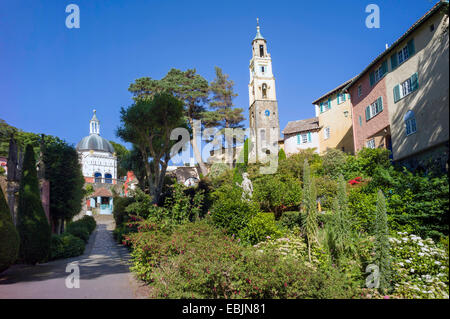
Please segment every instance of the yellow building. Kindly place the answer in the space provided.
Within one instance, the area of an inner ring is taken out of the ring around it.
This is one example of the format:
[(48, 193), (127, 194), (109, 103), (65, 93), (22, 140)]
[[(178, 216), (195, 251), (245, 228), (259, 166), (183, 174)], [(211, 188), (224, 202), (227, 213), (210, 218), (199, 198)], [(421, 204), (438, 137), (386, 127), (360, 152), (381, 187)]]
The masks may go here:
[(320, 129), (319, 134), (319, 150), (320, 154), (325, 153), (328, 149), (335, 148), (347, 153), (354, 154), (354, 146), (352, 124), (352, 113), (350, 95), (342, 92), (342, 89), (351, 82), (351, 79), (333, 90), (332, 90), (311, 103), (315, 106), (315, 113), (319, 120), (319, 125)]

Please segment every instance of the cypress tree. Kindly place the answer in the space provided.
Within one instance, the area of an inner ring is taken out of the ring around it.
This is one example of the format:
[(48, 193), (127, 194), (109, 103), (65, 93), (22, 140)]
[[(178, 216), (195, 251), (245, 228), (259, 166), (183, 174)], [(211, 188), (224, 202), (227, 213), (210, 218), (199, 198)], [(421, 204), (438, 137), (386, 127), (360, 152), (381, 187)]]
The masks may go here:
[(46, 260), (49, 254), (51, 238), (51, 232), (49, 224), (44, 211), (40, 197), (39, 185), (36, 170), (36, 166), (35, 157), (32, 145), (28, 144), (26, 148), (23, 165), (19, 191), (18, 210), (18, 229), (21, 241), (19, 255), (21, 260), (27, 263), (35, 264)]
[(0, 189), (0, 272), (5, 270), (17, 260), (18, 255), (19, 251), (20, 239), (17, 231), (14, 225), (11, 217), (9, 208), (2, 190)]
[(386, 203), (385, 197), (380, 189), (377, 195), (377, 203), (374, 230), (375, 236), (375, 258), (374, 262), (379, 268), (380, 279), (380, 283), (379, 287), (381, 292), (385, 292), (389, 287), (390, 278), (391, 272), (389, 234), (388, 226), (387, 222)]
[(280, 162), (286, 159), (287, 158), (286, 155), (285, 151), (281, 148), (280, 149), (278, 153), (278, 161)]
[(316, 198), (317, 198), (315, 185), (314, 180), (311, 176), (310, 172), (310, 168), (307, 159), (304, 160), (303, 175), (303, 208), (306, 214), (304, 221), (304, 229), (306, 234), (308, 249), (309, 260), (311, 263), (311, 247), (314, 242), (317, 242), (318, 229), (317, 214)]

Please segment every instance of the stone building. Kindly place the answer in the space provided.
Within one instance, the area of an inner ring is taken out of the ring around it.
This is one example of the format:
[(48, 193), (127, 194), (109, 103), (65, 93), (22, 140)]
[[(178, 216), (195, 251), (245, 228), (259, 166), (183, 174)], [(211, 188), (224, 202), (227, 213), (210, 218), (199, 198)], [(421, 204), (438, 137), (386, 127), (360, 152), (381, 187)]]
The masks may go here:
[(249, 93), (249, 111), (250, 139), (253, 145), (249, 154), (249, 158), (259, 161), (271, 154), (278, 154), (279, 127), (278, 106), (276, 95), (275, 78), (273, 74), (271, 57), (267, 49), (267, 42), (260, 32), (260, 27), (258, 22), (256, 35), (252, 42), (252, 56), (249, 67), (250, 72)]

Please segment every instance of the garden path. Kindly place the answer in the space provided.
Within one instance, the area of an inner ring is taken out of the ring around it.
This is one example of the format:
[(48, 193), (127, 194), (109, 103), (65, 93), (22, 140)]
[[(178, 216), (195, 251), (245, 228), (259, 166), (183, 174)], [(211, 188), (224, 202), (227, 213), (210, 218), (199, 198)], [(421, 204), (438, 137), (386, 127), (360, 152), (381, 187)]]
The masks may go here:
[[(123, 299), (146, 298), (147, 294), (145, 286), (137, 281), (129, 269), (129, 254), (126, 248), (115, 243), (112, 234), (114, 223), (112, 216), (101, 216), (97, 219), (97, 227), (90, 239), (82, 256), (59, 260), (33, 266), (27, 265), (14, 265), (7, 270), (0, 274), (0, 299), (7, 298), (43, 299), (47, 298), (68, 299)], [(66, 268), (69, 263), (79, 265), (80, 283), (80, 288), (66, 288), (66, 278), (72, 273), (66, 272)]]

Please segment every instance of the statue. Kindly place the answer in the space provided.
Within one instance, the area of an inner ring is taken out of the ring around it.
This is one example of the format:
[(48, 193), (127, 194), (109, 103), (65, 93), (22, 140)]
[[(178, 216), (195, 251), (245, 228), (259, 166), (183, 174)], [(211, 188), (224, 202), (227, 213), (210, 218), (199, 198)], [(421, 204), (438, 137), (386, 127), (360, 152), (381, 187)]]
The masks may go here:
[(251, 181), (248, 177), (248, 173), (243, 173), (242, 176), (243, 176), (243, 180), (241, 184), (240, 184), (236, 182), (236, 184), (237, 186), (242, 188), (243, 190), (242, 196), (242, 200), (245, 200), (249, 201), (252, 197), (253, 190), (253, 186)]

